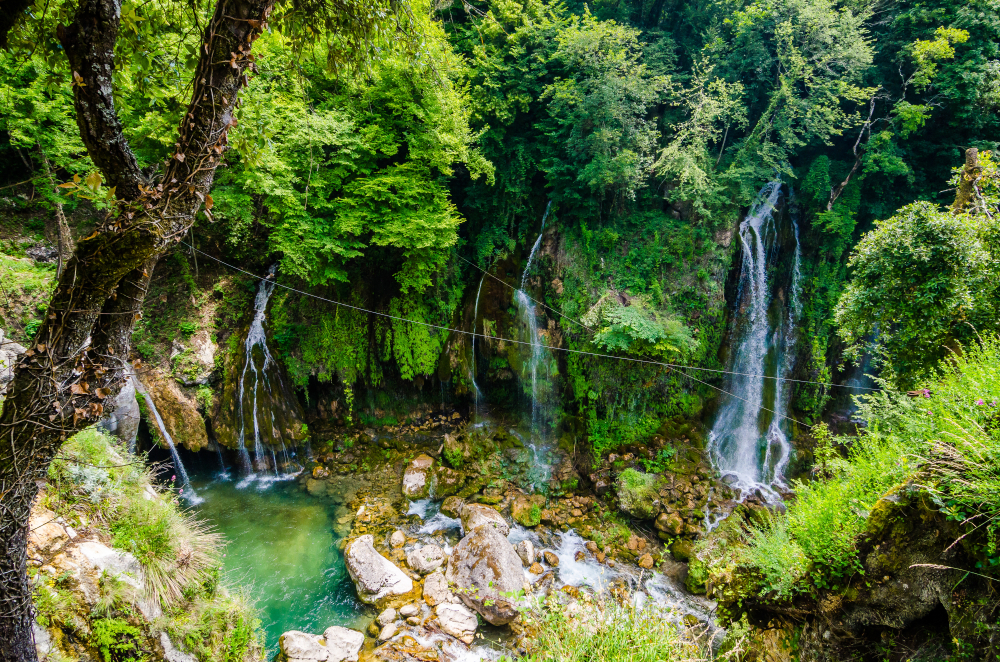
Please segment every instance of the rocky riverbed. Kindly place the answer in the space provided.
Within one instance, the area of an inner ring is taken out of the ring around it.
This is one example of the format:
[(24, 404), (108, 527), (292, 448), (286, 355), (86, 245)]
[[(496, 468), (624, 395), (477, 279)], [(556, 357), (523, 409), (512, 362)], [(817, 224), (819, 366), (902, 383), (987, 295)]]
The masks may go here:
[[(364, 631), (330, 627), (322, 632), (287, 631), (280, 639), (281, 656), (287, 660), (462, 660), (493, 659), (530, 650), (532, 634), (519, 617), (538, 598), (555, 596), (563, 604), (609, 596), (662, 607), (664, 616), (688, 627), (698, 625), (711, 637), (722, 638), (712, 619), (714, 603), (686, 591), (687, 564), (677, 560), (701, 529), (711, 489), (710, 475), (697, 456), (682, 458), (686, 473), (675, 473), (669, 478), (643, 472), (635, 454), (606, 458), (592, 471), (609, 489), (586, 489), (601, 483), (580, 475), (569, 453), (556, 452), (547, 494), (531, 492), (525, 479), (531, 460), (514, 432), (498, 428), (463, 426), (457, 417), (443, 416), (437, 423), (447, 431), (435, 435), (419, 429), (383, 437), (371, 430), (358, 441), (337, 444), (299, 477), (302, 488), (319, 500), (344, 493), (338, 484), (350, 476), (362, 486), (339, 509), (333, 525), (358, 598), (374, 608), (375, 617)], [(635, 493), (628, 492), (628, 470), (654, 479)], [(350, 468), (363, 463), (368, 471), (358, 476)]]

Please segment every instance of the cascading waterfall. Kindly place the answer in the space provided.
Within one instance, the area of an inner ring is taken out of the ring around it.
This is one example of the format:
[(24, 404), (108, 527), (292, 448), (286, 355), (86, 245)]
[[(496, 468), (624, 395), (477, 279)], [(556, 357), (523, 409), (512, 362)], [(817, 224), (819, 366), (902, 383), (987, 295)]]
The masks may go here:
[(791, 449), (784, 423), (788, 394), (780, 378), (787, 376), (793, 368), (796, 331), (800, 310), (800, 253), (797, 221), (792, 219), (796, 245), (787, 314), (769, 315), (774, 299), (772, 291), (775, 284), (768, 276), (768, 267), (774, 263), (780, 252), (779, 234), (774, 215), (781, 193), (781, 181), (772, 181), (765, 186), (738, 229), (743, 253), (732, 336), (735, 349), (729, 366), (731, 373), (725, 390), (735, 396), (723, 396), (717, 416), (709, 437), (713, 459), (725, 479), (745, 497), (758, 489), (768, 501), (780, 499), (774, 488), (783, 485), (783, 472), (789, 461)]
[[(269, 450), (274, 469), (275, 477), (279, 475), (279, 465), (273, 446), (266, 450), (261, 440), (260, 425), (258, 414), (258, 392), (262, 381), (267, 392), (271, 390), (266, 368), (275, 361), (268, 348), (264, 326), (268, 301), (276, 285), (275, 276), (277, 268), (276, 264), (270, 267), (267, 278), (260, 283), (255, 300), (255, 313), (245, 341), (245, 362), (239, 381), (238, 395), (239, 409), (239, 432), (238, 437), (240, 460), (245, 473), (252, 474), (254, 470), (261, 471), (267, 469), (267, 454)], [(252, 464), (245, 437), (245, 424), (248, 416), (245, 410), (246, 382), (248, 370), (252, 370), (253, 382), (253, 395), (250, 416), (252, 421), (254, 436), (254, 459)], [(259, 367), (254, 359), (254, 348), (259, 348), (263, 363)], [(282, 454), (287, 463), (287, 453), (282, 441)]]
[(535, 304), (525, 291), (530, 270), (543, 236), (545, 224), (551, 205), (550, 199), (543, 215), (540, 232), (531, 249), (521, 280), (521, 287), (515, 292), (515, 300), (519, 309), (519, 316), (525, 326), (527, 339), (530, 344), (530, 353), (527, 364), (531, 382), (531, 440), (529, 444), (534, 456), (535, 464), (540, 474), (539, 481), (545, 484), (548, 480), (551, 472), (544, 451), (535, 440), (543, 437), (539, 391), (539, 370), (548, 362), (545, 347), (541, 342)]
[(133, 371), (129, 376), (134, 382), (136, 390), (144, 399), (155, 420), (158, 430), (165, 441), (171, 454), (175, 470), (181, 479), (181, 489), (180, 494), (192, 505), (197, 504), (203, 501), (196, 493), (191, 484), (187, 472), (171, 437), (156, 407), (153, 399), (148, 393)]

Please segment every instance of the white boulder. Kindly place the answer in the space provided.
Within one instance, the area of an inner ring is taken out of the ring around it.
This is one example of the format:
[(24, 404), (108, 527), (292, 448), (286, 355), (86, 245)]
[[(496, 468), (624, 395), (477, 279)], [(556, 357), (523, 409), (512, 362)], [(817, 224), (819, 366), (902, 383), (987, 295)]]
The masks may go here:
[(478, 620), (475, 613), (461, 604), (440, 604), (436, 609), (436, 614), (442, 631), (468, 644), (472, 644), (478, 625)]
[(345, 550), (345, 560), (347, 569), (356, 587), (359, 599), (368, 604), (373, 604), (385, 597), (406, 594), (413, 590), (413, 582), (401, 569), (384, 557), (373, 547), (373, 535), (364, 535), (349, 544)]
[(464, 533), (469, 534), (479, 527), (488, 524), (497, 529), (505, 538), (509, 533), (509, 525), (499, 513), (494, 509), (484, 505), (478, 504), (465, 504), (461, 513), (461, 521)]
[(412, 569), (422, 575), (426, 575), (436, 570), (442, 566), (445, 560), (445, 554), (442, 548), (437, 545), (430, 544), (418, 547), (411, 551), (407, 557), (407, 562)]
[(426, 454), (421, 454), (412, 460), (404, 472), (402, 484), (402, 489), (403, 495), (412, 498), (419, 498), (426, 497), (430, 489), (430, 473), (435, 460)]
[(294, 630), (283, 633), (279, 640), (279, 647), (288, 662), (325, 662), (329, 660), (329, 650), (320, 636)]
[(526, 587), (521, 559), (507, 538), (493, 525), (484, 525), (476, 528), (458, 543), (449, 560), (445, 577), (448, 583), (456, 587), (459, 598), (469, 607), (476, 610), (492, 625), (504, 625), (516, 619), (519, 614), (506, 594), (514, 593)]
[(333, 626), (326, 629), (324, 637), (329, 654), (328, 662), (357, 662), (360, 651), (364, 643), (364, 634), (358, 631), (338, 626)]

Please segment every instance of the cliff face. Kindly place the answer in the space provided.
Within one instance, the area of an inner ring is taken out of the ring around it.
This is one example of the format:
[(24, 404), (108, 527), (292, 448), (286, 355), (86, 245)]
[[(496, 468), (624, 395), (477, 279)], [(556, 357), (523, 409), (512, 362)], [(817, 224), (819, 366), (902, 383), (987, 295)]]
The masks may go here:
[(822, 590), (783, 602), (738, 587), (755, 585), (742, 569), (716, 559), (707, 563), (709, 577), (717, 582), (714, 592), (722, 610), (734, 614), (744, 611), (753, 630), (754, 647), (765, 660), (776, 662), (789, 660), (831, 662), (852, 659), (927, 659), (952, 659), (957, 653), (969, 660), (996, 660), (1000, 651), (1000, 605), (992, 581), (976, 574), (978, 561), (972, 550), (984, 541), (945, 518), (929, 500), (926, 493), (913, 486), (904, 486), (886, 495), (871, 512), (865, 532), (858, 544), (858, 570), (840, 590)]

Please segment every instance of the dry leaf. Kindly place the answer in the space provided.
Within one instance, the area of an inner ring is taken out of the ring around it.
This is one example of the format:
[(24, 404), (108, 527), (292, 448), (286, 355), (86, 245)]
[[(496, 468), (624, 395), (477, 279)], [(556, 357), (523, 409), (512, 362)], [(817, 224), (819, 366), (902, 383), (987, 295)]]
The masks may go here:
[(89, 390), (86, 383), (84, 382), (71, 385), (71, 393), (75, 395), (84, 395), (89, 394)]
[(99, 388), (95, 390), (95, 396), (100, 399), (104, 399), (110, 395), (111, 390), (107, 388)]

